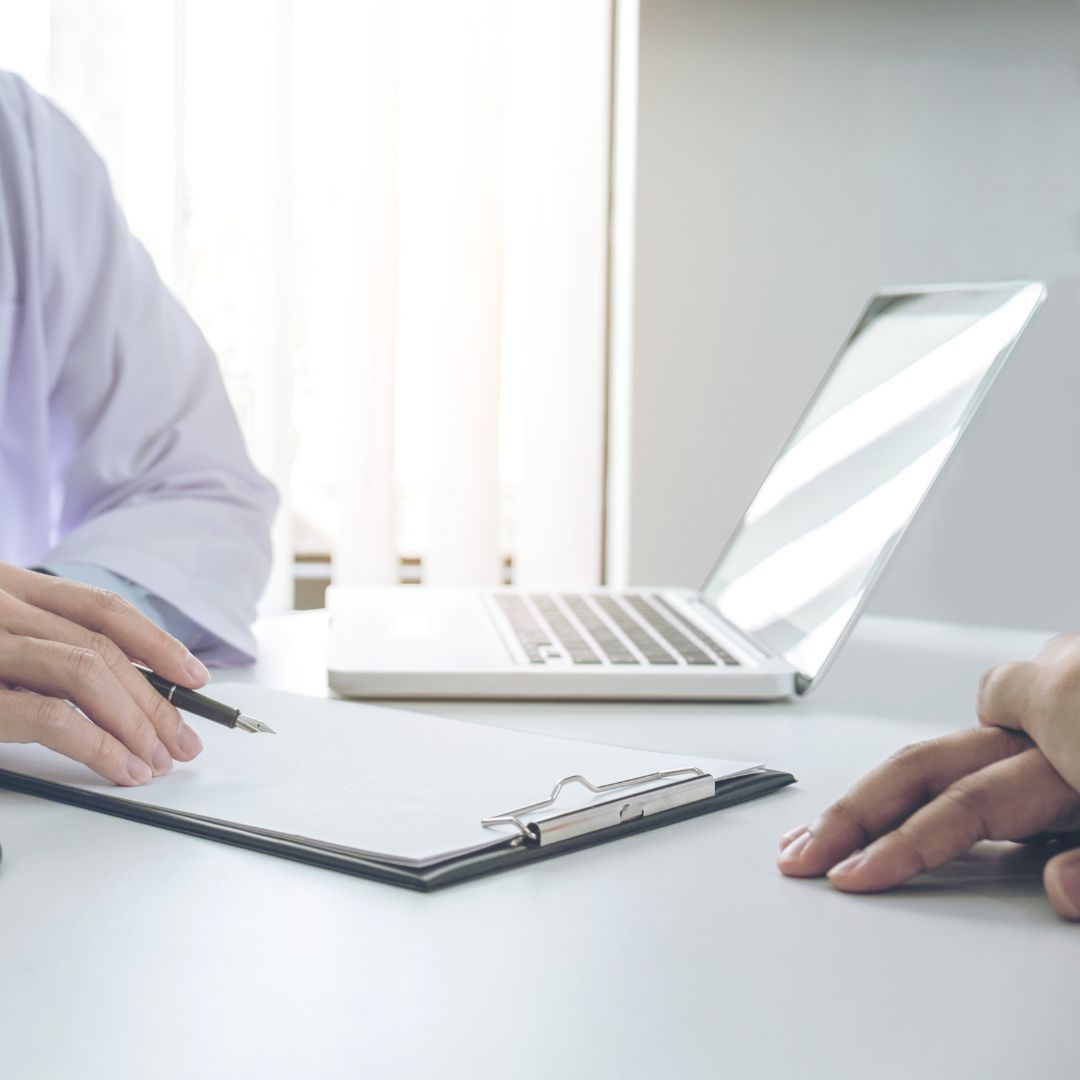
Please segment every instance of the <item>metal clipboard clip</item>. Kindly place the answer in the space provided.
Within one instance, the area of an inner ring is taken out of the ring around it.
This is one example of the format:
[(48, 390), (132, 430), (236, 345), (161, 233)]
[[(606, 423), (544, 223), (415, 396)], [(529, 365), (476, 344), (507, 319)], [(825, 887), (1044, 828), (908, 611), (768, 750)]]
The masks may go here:
[[(622, 824), (662, 811), (710, 798), (717, 791), (714, 778), (700, 768), (690, 767), (653, 773), (607, 784), (595, 785), (582, 775), (573, 775), (558, 781), (547, 799), (481, 820), (482, 826), (514, 825), (520, 832), (511, 843), (543, 846)], [(535, 820), (526, 820), (528, 816), (553, 806), (564, 788), (573, 784), (581, 785), (597, 796), (615, 793), (613, 797), (576, 809)], [(675, 777), (672, 782), (627, 795), (630, 788)]]

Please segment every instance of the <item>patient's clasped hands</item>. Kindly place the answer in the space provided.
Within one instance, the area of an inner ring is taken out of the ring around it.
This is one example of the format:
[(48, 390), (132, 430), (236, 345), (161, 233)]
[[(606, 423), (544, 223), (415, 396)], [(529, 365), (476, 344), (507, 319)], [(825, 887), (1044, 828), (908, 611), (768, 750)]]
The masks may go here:
[(136, 658), (174, 683), (195, 689), (205, 684), (209, 676), (204, 666), (179, 642), (114, 593), (0, 563), (0, 742), (36, 742), (83, 763), (119, 785), (141, 784), (170, 770), (174, 760), (189, 761), (203, 749), (198, 736), (136, 670), (129, 658)]
[[(863, 778), (813, 822), (794, 829), (781, 838), (780, 870), (793, 878), (827, 875), (836, 888), (853, 893), (885, 890), (949, 861), (983, 839), (1020, 841), (1046, 835), (1080, 842), (1080, 813), (1080, 633), (1051, 640), (1034, 661), (1008, 664), (989, 670), (980, 681), (977, 706), (980, 727), (907, 747)], [(1080, 920), (1080, 847), (1057, 855), (1047, 863), (1044, 876), (1047, 893), (1056, 909), (1067, 918)]]

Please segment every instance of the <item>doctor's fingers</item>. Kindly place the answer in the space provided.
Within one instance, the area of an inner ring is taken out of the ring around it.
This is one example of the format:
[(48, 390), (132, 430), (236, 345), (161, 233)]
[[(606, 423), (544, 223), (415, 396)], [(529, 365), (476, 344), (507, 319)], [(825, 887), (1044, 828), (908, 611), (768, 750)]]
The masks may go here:
[(1035, 747), (991, 765), (957, 782), (895, 829), (829, 872), (830, 883), (845, 892), (873, 892), (891, 888), (922, 872), (934, 869), (963, 853), (980, 840), (1016, 840), (1037, 832), (1073, 828), (1080, 814), (1080, 797)]
[(65, 702), (26, 691), (0, 690), (0, 742), (38, 743), (86, 765), (102, 776), (122, 786), (133, 786), (145, 783), (151, 778), (152, 772), (145, 762), (130, 752), (116, 739), (81, 715)]
[(110, 639), (129, 657), (140, 660), (164, 678), (191, 688), (201, 687), (210, 679), (207, 669), (182, 643), (163, 630), (120, 596), (110, 591), (55, 577), (31, 572), (16, 579), (14, 587), (8, 586), (6, 577), (4, 588), (26, 602)]
[(1027, 750), (1032, 744), (1025, 735), (997, 728), (965, 730), (903, 748), (856, 783), (812, 823), (787, 833), (781, 842), (780, 870), (787, 876), (820, 877), (847, 856), (882, 835), (956, 781), (992, 763)]
[(92, 631), (31, 604), (0, 594), (0, 629), (16, 635), (61, 643), (98, 654), (134, 703), (138, 706), (174, 759), (183, 761), (192, 760), (202, 749), (202, 743), (193, 730), (184, 723), (176, 709), (158, 693), (134, 667), (120, 647), (103, 634)]
[(94, 724), (110, 734), (160, 775), (172, 769), (172, 757), (145, 714), (128, 694), (99, 653), (89, 649), (69, 645), (56, 641), (4, 634), (0, 638), (0, 678), (6, 683), (47, 696), (68, 700), (77, 705)]

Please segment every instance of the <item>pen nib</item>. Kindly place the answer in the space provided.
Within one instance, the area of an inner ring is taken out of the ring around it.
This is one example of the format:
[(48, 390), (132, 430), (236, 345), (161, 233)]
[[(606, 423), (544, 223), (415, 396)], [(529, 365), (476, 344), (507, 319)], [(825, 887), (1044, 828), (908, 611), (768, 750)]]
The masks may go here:
[(251, 733), (263, 732), (268, 733), (275, 733), (273, 729), (264, 723), (242, 714), (236, 719), (236, 726)]

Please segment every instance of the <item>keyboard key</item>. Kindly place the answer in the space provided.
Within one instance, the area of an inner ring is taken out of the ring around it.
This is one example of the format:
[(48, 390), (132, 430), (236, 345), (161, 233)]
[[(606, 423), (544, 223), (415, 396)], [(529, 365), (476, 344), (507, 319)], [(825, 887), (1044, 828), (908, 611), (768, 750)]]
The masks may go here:
[(563, 594), (562, 599), (563, 603), (578, 620), (600, 648), (609, 662), (621, 665), (639, 665), (637, 657), (632, 653), (599, 614), (583, 596), (576, 594)]
[(690, 622), (660, 595), (576, 594), (532, 594), (527, 598), (515, 593), (495, 593), (495, 601), (512, 630), (528, 663), (541, 665), (565, 657), (574, 665), (591, 666), (603, 664), (640, 666), (639, 653), (649, 665), (671, 666), (678, 664), (677, 655), (687, 666), (715, 666), (717, 656), (725, 665), (738, 666), (738, 662), (719, 642)]
[(599, 665), (602, 661), (574, 626), (553, 597), (545, 594), (532, 594), (530, 598), (534, 606), (550, 627), (559, 644), (567, 653), (574, 665)]
[[(717, 655), (726, 666), (739, 666), (739, 661), (733, 656), (710, 635), (695, 624), (688, 626), (695, 636)], [(654, 595), (649, 598), (657, 605), (664, 609), (677, 620), (684, 625), (688, 625), (684, 617), (666, 600), (660, 596)]]
[(691, 666), (715, 666), (715, 660), (710, 656), (669, 620), (652, 606), (642, 595), (630, 595), (625, 598), (625, 602), (669, 645)]
[(526, 658), (530, 664), (545, 664), (547, 657), (542, 650), (551, 648), (553, 644), (547, 633), (521, 598), (512, 594), (495, 594), (495, 600), (511, 627), (521, 646)]
[(593, 598), (596, 604), (643, 655), (649, 665), (677, 665), (677, 659), (662, 645), (610, 594), (602, 594)]

